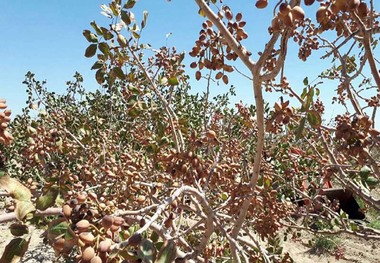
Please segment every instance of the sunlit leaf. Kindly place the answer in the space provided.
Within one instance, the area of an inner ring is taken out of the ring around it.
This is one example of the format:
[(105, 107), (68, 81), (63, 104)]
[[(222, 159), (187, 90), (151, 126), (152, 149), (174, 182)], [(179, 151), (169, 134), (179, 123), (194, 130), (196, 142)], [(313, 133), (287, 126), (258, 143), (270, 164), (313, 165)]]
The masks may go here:
[(303, 83), (306, 87), (309, 83), (308, 82), (308, 77), (305, 77), (303, 81)]
[(6, 175), (7, 176), (4, 176), (0, 177), (0, 188), (4, 189), (5, 190), (15, 199), (19, 201), (30, 201), (32, 195), (29, 189), (22, 184), (17, 180)]
[(100, 61), (96, 61), (91, 68), (91, 70), (93, 70), (101, 68), (104, 66), (104, 62)]
[(205, 17), (206, 16), (203, 10), (203, 9), (200, 8), (198, 12), (198, 14), (202, 16), (203, 17)]
[(340, 212), (340, 214), (341, 218), (346, 219), (348, 218), (347, 214), (345, 214), (347, 213), (342, 210)]
[(304, 88), (302, 93), (301, 94), (301, 98), (304, 99), (306, 97), (307, 93), (307, 88)]
[(172, 240), (168, 240), (170, 241), (166, 241), (164, 245), (162, 246), (155, 262), (158, 263), (170, 263), (175, 261), (177, 255), (176, 246), (175, 242)]
[(101, 27), (102, 34), (105, 40), (109, 40), (113, 38), (113, 35), (110, 30), (107, 29), (103, 27)]
[(115, 2), (111, 2), (109, 6), (112, 11), (112, 13), (114, 16), (118, 16), (120, 11), (120, 6), (117, 6), (119, 5)]
[(132, 22), (130, 17), (130, 13), (126, 11), (122, 10), (124, 11), (121, 11), (121, 18), (123, 22), (127, 25), (130, 25)]
[(89, 58), (94, 56), (96, 53), (97, 48), (97, 44), (90, 44), (92, 45), (88, 46), (85, 52), (85, 57)]
[(47, 232), (47, 236), (49, 240), (53, 240), (55, 238), (59, 236), (63, 236), (68, 239), (69, 239), (73, 237), (73, 233), (68, 223), (65, 218), (60, 218), (50, 222)]
[[(125, 249), (120, 251), (115, 250), (110, 253), (108, 258), (110, 259), (114, 258), (119, 255), (120, 256), (122, 257), (126, 260), (135, 262), (138, 261), (139, 257), (132, 252)], [(142, 262), (144, 262), (143, 260)]]
[(125, 78), (125, 75), (121, 68), (117, 67), (114, 67), (113, 70), (114, 73), (116, 77), (117, 77), (122, 80), (126, 79)]
[(89, 43), (90, 42), (94, 43), (98, 42), (98, 39), (96, 35), (92, 33), (88, 30), (84, 30), (83, 33), (83, 34)]
[(14, 211), (18, 220), (21, 220), (25, 218), (25, 216), (32, 212), (36, 210), (36, 209), (33, 204), (30, 200), (26, 201), (22, 201), (16, 200), (15, 203), (15, 211)]
[(33, 135), (37, 134), (37, 130), (31, 126), (27, 126), (27, 133), (31, 135)]
[(47, 193), (37, 198), (36, 203), (36, 208), (40, 210), (45, 210), (48, 208), (53, 206), (54, 205), (59, 192), (59, 187), (57, 186), (54, 186), (50, 187)]
[(141, 23), (141, 27), (144, 28), (146, 25), (146, 23), (148, 16), (149, 13), (147, 11), (143, 11), (143, 19)]
[(319, 112), (315, 111), (309, 111), (307, 114), (307, 118), (308, 122), (312, 128), (318, 128), (320, 127), (322, 122), (321, 117)]
[(30, 240), (30, 236), (28, 239), (24, 238), (17, 238), (10, 241), (6, 247), (0, 260), (0, 263), (14, 263), (19, 262), (27, 250), (29, 245)]
[(320, 89), (318, 88), (314, 89), (316, 90), (315, 95), (318, 96), (320, 95)]
[(296, 131), (295, 136), (296, 136), (296, 140), (299, 140), (301, 137), (304, 130), (304, 128), (306, 123), (306, 119), (307, 118), (303, 117), (300, 122), (300, 124)]
[(104, 79), (105, 73), (103, 69), (99, 69), (99, 71), (98, 69), (95, 75), (96, 81), (97, 79), (98, 84), (102, 84), (104, 81)]
[(176, 77), (172, 77), (168, 79), (168, 81), (169, 85), (170, 85), (174, 86), (179, 84), (178, 78)]
[(127, 41), (125, 37), (121, 34), (118, 34), (117, 39), (118, 42), (121, 47), (126, 47), (127, 45)]
[(127, 3), (124, 4), (123, 8), (124, 8), (128, 9), (133, 8), (136, 3), (136, 0), (128, 0)]
[(55, 141), (55, 146), (61, 149), (62, 145), (63, 145), (63, 141), (62, 137), (59, 137), (58, 140)]
[(358, 225), (356, 223), (352, 222), (350, 222), (350, 226), (352, 231), (356, 231), (359, 230)]
[(105, 55), (108, 56), (110, 48), (109, 47), (107, 43), (105, 42), (100, 42), (98, 46), (100, 51)]
[(102, 35), (102, 31), (100, 27), (97, 25), (95, 21), (92, 21), (90, 24), (93, 28), (95, 31), (97, 35)]
[(365, 182), (368, 186), (368, 187), (372, 189), (373, 188), (375, 187), (379, 184), (379, 180), (376, 178), (372, 176), (369, 176), (365, 181)]
[(156, 259), (156, 249), (152, 241), (148, 239), (144, 239), (140, 244), (138, 254), (139, 258), (142, 259), (143, 262), (149, 263), (153, 263)]
[(366, 165), (364, 166), (360, 169), (360, 177), (365, 180), (366, 179), (367, 179), (371, 172), (371, 169), (367, 166)]
[(109, 18), (112, 18), (112, 12), (111, 7), (110, 9), (107, 5), (103, 4), (102, 3), (101, 8), (103, 11), (100, 13)]
[(140, 37), (140, 36), (136, 31), (132, 31), (132, 34), (134, 38), (139, 39)]

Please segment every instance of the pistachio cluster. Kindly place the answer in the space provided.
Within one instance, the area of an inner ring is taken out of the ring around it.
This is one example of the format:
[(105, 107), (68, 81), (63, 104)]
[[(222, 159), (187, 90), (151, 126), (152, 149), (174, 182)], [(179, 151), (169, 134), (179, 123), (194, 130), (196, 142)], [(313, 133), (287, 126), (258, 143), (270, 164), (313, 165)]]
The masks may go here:
[(292, 7), (286, 2), (284, 2), (280, 4), (278, 14), (272, 19), (272, 23), (270, 29), (269, 27), (269, 32), (271, 33), (275, 32), (280, 31), (285, 28), (291, 28), (296, 27), (300, 24), (299, 23), (303, 21), (305, 17), (305, 13), (303, 9), (299, 6), (296, 6)]
[[(128, 226), (122, 217), (108, 215), (101, 211), (98, 206), (98, 197), (93, 192), (82, 192), (73, 195), (73, 198), (63, 205), (63, 213), (64, 217), (51, 222), (47, 231), (47, 239), (54, 249), (57, 255), (61, 254), (64, 255), (69, 254), (74, 247), (78, 247), (80, 252), (76, 258), (78, 262), (89, 262), (93, 263), (104, 262), (110, 262), (109, 256), (110, 250), (112, 244), (120, 242), (122, 238), (129, 238)], [(56, 230), (57, 225), (65, 226), (68, 234), (64, 235), (57, 235)]]
[(292, 107), (289, 107), (289, 101), (284, 101), (286, 102), (276, 102), (274, 107), (274, 111), (271, 112), (271, 117), (267, 120), (266, 125), (266, 131), (268, 132), (275, 133), (279, 133), (281, 130), (282, 126), (288, 124), (293, 116), (293, 112), (294, 112)]
[[(316, 20), (320, 25), (320, 29), (324, 31), (326, 30), (335, 29), (338, 36), (344, 34), (346, 37), (349, 33), (354, 31), (354, 28), (347, 27), (344, 21), (349, 20), (350, 16), (354, 16), (356, 15), (361, 19), (365, 19), (369, 13), (368, 5), (364, 1), (356, 0), (348, 0), (350, 1), (342, 0), (336, 0), (332, 1), (323, 2), (319, 8), (316, 13)], [(354, 23), (352, 26), (357, 27)]]
[[(199, 58), (197, 62), (193, 62), (190, 66), (192, 68), (198, 68), (195, 76), (198, 81), (202, 76), (201, 71), (204, 68), (213, 70), (218, 72), (216, 75), (216, 79), (221, 79), (226, 84), (228, 84), (228, 77), (226, 74), (234, 71), (233, 67), (227, 63), (227, 61), (236, 60), (239, 56), (226, 44), (222, 35), (213, 29), (213, 24), (210, 20), (206, 20), (202, 25), (202, 29), (199, 34), (199, 38), (195, 43), (195, 45), (190, 53), (190, 56)], [(221, 19), (225, 18), (227, 21), (226, 26), (228, 30), (239, 43), (243, 40), (248, 38), (248, 35), (244, 29), (246, 21), (242, 20), (243, 16), (242, 13), (237, 13), (234, 18), (232, 11), (228, 6), (224, 6), (222, 10), (218, 14), (219, 18)]]
[(7, 109), (7, 107), (6, 100), (2, 99), (0, 99), (0, 110), (4, 110), (1, 112), (0, 113), (0, 143), (2, 143), (8, 145), (13, 140), (13, 136), (11, 135), (7, 129), (8, 128), (8, 124), (10, 121), (11, 110)]
[(380, 132), (372, 127), (372, 120), (367, 116), (360, 115), (352, 117), (345, 115), (338, 115), (335, 120), (337, 123), (335, 135), (335, 139), (340, 142), (338, 149), (342, 152), (350, 156), (357, 157), (360, 164), (361, 163), (368, 158), (368, 146), (372, 144), (372, 141), (376, 139), (380, 134)]

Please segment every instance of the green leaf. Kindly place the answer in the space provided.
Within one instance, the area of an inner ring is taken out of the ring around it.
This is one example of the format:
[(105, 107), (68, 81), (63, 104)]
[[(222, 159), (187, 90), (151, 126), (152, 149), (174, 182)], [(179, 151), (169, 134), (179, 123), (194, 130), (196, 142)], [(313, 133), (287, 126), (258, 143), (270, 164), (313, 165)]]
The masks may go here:
[(141, 27), (144, 28), (146, 25), (146, 23), (148, 16), (149, 13), (147, 11), (143, 11), (143, 19), (141, 23)]
[(265, 179), (265, 184), (268, 189), (271, 185), (271, 180), (268, 178)]
[(87, 40), (89, 42), (93, 43), (97, 43), (98, 41), (98, 39), (96, 35), (92, 33), (88, 30), (84, 30), (83, 33), (83, 34)]
[(118, 16), (120, 11), (120, 6), (117, 6), (119, 5), (115, 2), (113, 2), (109, 4), (110, 9), (111, 9), (114, 16)]
[(91, 70), (93, 70), (101, 68), (104, 66), (104, 62), (102, 61), (96, 61), (91, 68)]
[(178, 78), (176, 77), (172, 77), (168, 79), (168, 83), (173, 86), (175, 86), (179, 84)]
[(371, 169), (367, 166), (363, 166), (360, 171), (360, 177), (365, 180), (367, 179), (371, 172)]
[(93, 28), (95, 31), (97, 35), (102, 35), (102, 31), (100, 27), (97, 25), (95, 21), (92, 21), (90, 24)]
[(148, 239), (144, 239), (140, 244), (138, 254), (139, 258), (142, 259), (142, 262), (151, 263), (153, 263), (156, 259), (156, 249), (152, 241)]
[(97, 48), (97, 44), (90, 44), (92, 45), (88, 46), (85, 52), (85, 57), (89, 58), (94, 56), (96, 53)]
[(350, 222), (350, 226), (352, 231), (356, 231), (359, 230), (358, 225), (356, 223), (352, 222)]
[(15, 200), (15, 213), (18, 220), (22, 220), (26, 215), (35, 210), (35, 208), (32, 202), (31, 203), (31, 198), (32, 196), (30, 190), (15, 179), (11, 178), (8, 176), (4, 176), (0, 177), (0, 188), (2, 188), (6, 190)]
[(147, 147), (146, 149), (147, 153), (152, 154), (154, 154), (158, 152), (159, 146), (158, 148), (157, 144), (153, 143), (150, 143)]
[(63, 141), (62, 137), (59, 137), (58, 140), (55, 141), (55, 146), (61, 149), (63, 145)]
[(115, 76), (122, 80), (126, 79), (125, 78), (125, 75), (121, 68), (117, 67), (114, 67), (112, 70)]
[(17, 180), (6, 175), (7, 176), (4, 176), (0, 177), (0, 188), (2, 188), (8, 192), (15, 200), (22, 201), (30, 201), (32, 195), (29, 189), (22, 184)]
[(134, 38), (139, 39), (140, 37), (140, 36), (136, 31), (132, 31), (132, 34)]
[(98, 69), (95, 75), (96, 81), (97, 79), (98, 84), (102, 84), (103, 83), (105, 79), (104, 80), (105, 73), (103, 69), (99, 69), (99, 71)]
[(318, 128), (320, 127), (322, 122), (321, 117), (319, 112), (315, 111), (309, 111), (307, 114), (307, 119), (309, 123), (312, 128)]
[(48, 240), (54, 240), (56, 237), (61, 236), (68, 240), (75, 238), (75, 234), (70, 227), (69, 223), (67, 222), (65, 218), (57, 218), (59, 219), (54, 220), (51, 222), (50, 223), (47, 232), (47, 236)]
[(17, 238), (10, 241), (6, 247), (0, 260), (0, 263), (14, 263), (19, 262), (19, 261), (23, 256), (27, 250), (29, 245), (30, 240), (30, 236), (28, 239), (22, 238)]
[(59, 187), (57, 186), (52, 186), (45, 195), (39, 197), (36, 201), (36, 208), (40, 210), (45, 210), (48, 208), (53, 206), (54, 205), (59, 192)]
[(170, 263), (175, 261), (177, 255), (177, 251), (175, 242), (173, 240), (169, 240), (168, 242), (167, 240), (160, 250), (157, 260), (156, 259), (155, 263)]
[(198, 14), (202, 16), (202, 17), (206, 17), (206, 15), (201, 7), (198, 11)]
[(122, 10), (121, 13), (121, 18), (123, 22), (127, 25), (130, 25), (132, 21), (131, 20), (130, 15), (129, 17), (129, 12)]
[(365, 181), (365, 182), (368, 186), (368, 187), (372, 189), (373, 188), (379, 184), (379, 180), (376, 178), (372, 176), (369, 176)]
[(25, 234), (28, 234), (29, 232), (28, 226), (23, 224), (18, 223), (14, 223), (9, 226), (10, 231), (13, 236), (21, 236)]
[(102, 42), (98, 44), (100, 45), (98, 46), (100, 51), (105, 55), (107, 56), (109, 55), (109, 51), (110, 49), (107, 43), (106, 42)]
[(301, 98), (304, 99), (306, 97), (307, 93), (307, 88), (304, 88), (302, 93), (301, 94)]
[(305, 77), (303, 81), (303, 83), (306, 87), (309, 83), (308, 82), (308, 77)]
[(111, 8), (104, 4), (103, 5), (102, 3), (101, 8), (103, 11), (100, 13), (109, 18), (112, 18), (112, 12)]
[(156, 243), (159, 239), (159, 234), (158, 236), (157, 232), (153, 231), (150, 238), (151, 238), (152, 242)]
[(30, 213), (36, 210), (35, 206), (33, 204), (30, 200), (28, 201), (20, 201), (16, 200), (15, 205), (15, 211), (16, 217), (18, 220), (22, 220)]
[(127, 3), (124, 4), (123, 8), (128, 9), (133, 8), (136, 3), (136, 0), (128, 0)]
[(105, 40), (109, 40), (113, 38), (113, 34), (107, 29), (103, 27), (101, 27), (102, 35), (103, 36)]
[(306, 123), (306, 119), (304, 116), (301, 120), (300, 124), (296, 131), (296, 138), (297, 142), (301, 137)]
[(314, 93), (314, 88), (311, 88), (307, 94), (306, 99), (306, 101), (304, 101), (303, 106), (304, 110), (308, 111), (311, 105), (312, 105)]
[(341, 218), (346, 219), (348, 218), (347, 214), (343, 211), (341, 211), (340, 214)]
[(126, 47), (127, 45), (127, 41), (125, 37), (121, 34), (118, 34), (117, 39), (118, 42), (121, 47)]
[(314, 89), (317, 91), (315, 92), (316, 96), (319, 96), (320, 94), (320, 89), (318, 88)]
[(168, 144), (170, 142), (168, 138), (164, 136), (164, 137), (161, 138), (159, 142), (159, 146), (162, 146)]

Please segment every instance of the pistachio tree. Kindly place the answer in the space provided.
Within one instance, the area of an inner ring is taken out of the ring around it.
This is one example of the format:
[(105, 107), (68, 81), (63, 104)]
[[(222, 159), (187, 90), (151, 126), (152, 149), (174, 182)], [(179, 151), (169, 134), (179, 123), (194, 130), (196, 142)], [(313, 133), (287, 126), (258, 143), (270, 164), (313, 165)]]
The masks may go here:
[[(89, 45), (83, 54), (94, 61), (92, 68), (102, 89), (94, 92), (86, 92), (82, 85), (83, 78), (78, 72), (68, 84), (65, 95), (52, 94), (32, 73), (27, 73), (25, 81), (29, 97), (27, 108), (8, 126), (10, 111), (5, 110), (1, 119), (0, 142), (4, 143), (5, 173), (0, 179), (0, 185), (15, 201), (8, 207), (9, 213), (0, 217), (0, 222), (19, 220), (9, 227), (15, 236), (9, 243), (1, 260), (7, 262), (21, 257), (27, 249), (29, 241), (28, 224), (39, 222), (48, 215), (61, 215), (51, 219), (46, 231), (46, 240), (54, 248), (57, 257), (73, 257), (79, 262), (199, 262), (214, 260), (240, 262), (292, 262), (290, 255), (282, 252), (280, 237), (287, 237), (292, 229), (301, 229), (316, 233), (344, 233), (379, 240), (379, 232), (353, 220), (353, 215), (343, 210), (342, 200), (330, 198), (325, 188), (333, 183), (362, 201), (363, 205), (380, 211), (380, 202), (372, 190), (378, 189), (380, 132), (376, 128), (376, 115), (380, 97), (380, 77), (375, 52), (378, 40), (379, 24), (373, 1), (307, 0), (276, 1), (258, 0), (252, 7), (252, 12), (262, 12), (265, 7), (273, 10), (272, 22), (268, 27), (268, 41), (255, 56), (244, 41), (255, 34), (244, 19), (244, 12), (239, 12), (221, 0), (194, 0), (199, 8), (193, 14), (203, 16), (198, 38), (189, 54), (178, 51), (173, 47), (154, 48), (141, 42), (142, 30), (149, 25), (148, 12), (143, 12), (141, 20), (135, 19), (134, 10), (137, 0), (114, 0), (102, 7), (102, 13), (111, 20), (107, 26), (91, 22), (91, 28), (82, 32)], [(303, 83), (290, 83), (285, 73), (285, 60), (294, 58), (288, 52), (290, 45), (297, 48), (299, 60), (307, 63), (313, 52), (323, 53), (321, 59), (333, 62), (310, 83), (305, 72)], [(255, 104), (250, 106), (242, 103), (231, 105), (228, 99), (236, 93), (233, 89), (210, 100), (210, 82), (229, 84), (231, 74), (241, 74), (242, 66), (248, 72)], [(333, 103), (341, 105), (345, 113), (336, 115), (331, 122), (324, 121), (325, 106)], [(190, 93), (189, 79), (206, 80), (205, 93), (194, 95)], [(320, 94), (324, 85), (335, 85), (336, 93), (334, 97), (322, 100)], [(279, 97), (274, 106), (265, 104), (265, 95)], [(196, 74), (186, 75), (186, 55), (191, 59), (190, 66)], [(292, 86), (303, 86), (301, 92)]]

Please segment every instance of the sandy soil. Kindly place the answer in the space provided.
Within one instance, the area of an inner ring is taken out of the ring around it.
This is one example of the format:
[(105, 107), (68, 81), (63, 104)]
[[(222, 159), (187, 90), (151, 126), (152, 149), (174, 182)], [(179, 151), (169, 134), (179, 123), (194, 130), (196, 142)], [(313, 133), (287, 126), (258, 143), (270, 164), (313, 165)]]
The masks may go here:
[[(43, 243), (43, 239), (40, 235), (44, 232), (40, 229), (35, 229), (34, 227), (30, 227), (31, 238), (29, 246), (29, 250), (28, 250), (23, 258), (20, 262), (35, 263), (48, 263), (54, 261), (54, 251), (50, 246)], [(8, 229), (8, 224), (0, 224), (0, 255), (2, 255), (5, 248), (8, 243), (13, 237)]]
[(380, 262), (380, 241), (363, 239), (350, 235), (343, 234), (336, 237), (343, 251), (343, 258), (338, 260), (333, 254), (326, 253), (321, 255), (314, 254), (308, 245), (308, 240), (312, 239), (312, 235), (306, 232), (302, 232), (301, 240), (297, 241), (284, 242), (284, 252), (288, 252), (296, 263), (315, 263), (319, 262), (324, 263), (332, 263), (336, 262), (343, 263), (376, 263)]

